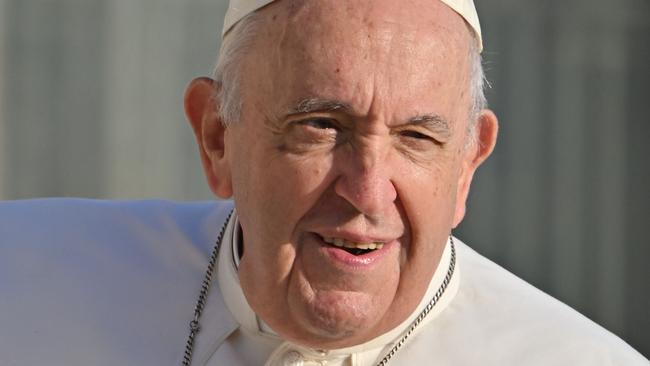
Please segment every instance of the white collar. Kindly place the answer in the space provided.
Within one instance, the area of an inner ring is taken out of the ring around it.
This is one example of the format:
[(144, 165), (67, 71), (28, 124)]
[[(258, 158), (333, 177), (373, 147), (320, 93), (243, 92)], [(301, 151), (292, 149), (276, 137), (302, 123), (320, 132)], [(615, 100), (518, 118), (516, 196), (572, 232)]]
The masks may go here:
[[(270, 327), (263, 322), (254, 312), (247, 303), (239, 282), (237, 270), (239, 263), (239, 250), (240, 230), (236, 212), (234, 212), (224, 233), (219, 254), (217, 276), (224, 301), (234, 317), (239, 323), (245, 335), (249, 337), (251, 342), (257, 341), (275, 348), (272, 352), (267, 351), (267, 365), (274, 365), (281, 362), (282, 357), (291, 352), (296, 352), (309, 359), (316, 361), (328, 360), (328, 365), (342, 364), (345, 360), (351, 358), (350, 364), (357, 365), (373, 365), (387, 352), (424, 308), (440, 287), (447, 273), (451, 259), (451, 247), (448, 241), (443, 252), (441, 259), (424, 296), (412, 314), (403, 322), (393, 329), (365, 343), (350, 347), (323, 352), (288, 342), (283, 342)], [(444, 294), (435, 306), (416, 330), (415, 334), (445, 309), (457, 293), (460, 280), (460, 269), (457, 261), (453, 276)]]

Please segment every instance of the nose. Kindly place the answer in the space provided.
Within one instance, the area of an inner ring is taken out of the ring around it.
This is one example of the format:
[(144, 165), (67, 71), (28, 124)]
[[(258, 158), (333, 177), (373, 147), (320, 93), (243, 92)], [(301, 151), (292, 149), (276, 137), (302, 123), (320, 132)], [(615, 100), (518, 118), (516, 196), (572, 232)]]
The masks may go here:
[(387, 163), (387, 156), (377, 147), (366, 146), (362, 148), (350, 148), (348, 152), (340, 157), (339, 162), (341, 169), (341, 174), (335, 182), (335, 193), (344, 199), (360, 213), (370, 218), (381, 217), (394, 203), (397, 198), (397, 191), (391, 177), (392, 172)]

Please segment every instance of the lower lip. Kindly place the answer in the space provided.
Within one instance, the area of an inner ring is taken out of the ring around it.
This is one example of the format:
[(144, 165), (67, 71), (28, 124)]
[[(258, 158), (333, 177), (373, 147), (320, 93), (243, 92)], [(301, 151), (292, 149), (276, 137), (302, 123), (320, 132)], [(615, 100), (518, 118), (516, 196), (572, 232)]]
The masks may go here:
[(324, 242), (322, 237), (316, 234), (312, 234), (319, 243), (320, 244), (320, 248), (325, 254), (336, 262), (346, 266), (346, 267), (359, 268), (367, 268), (378, 262), (388, 254), (396, 243), (395, 241), (385, 243), (381, 249), (377, 249), (361, 255), (354, 255), (343, 249)]

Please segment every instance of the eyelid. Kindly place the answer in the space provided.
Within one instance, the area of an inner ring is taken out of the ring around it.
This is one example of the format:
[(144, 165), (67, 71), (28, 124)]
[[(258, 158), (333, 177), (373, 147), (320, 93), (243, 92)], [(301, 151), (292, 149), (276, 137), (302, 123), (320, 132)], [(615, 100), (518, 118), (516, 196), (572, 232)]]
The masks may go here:
[(413, 135), (419, 135), (425, 138), (433, 139), (431, 138), (433, 138), (431, 133), (427, 130), (426, 130), (419, 128), (403, 128), (396, 131), (394, 133), (402, 136)]
[(426, 139), (431, 139), (431, 136), (416, 130), (403, 130), (399, 132), (401, 133), (400, 134), (404, 136), (411, 137)]
[[(395, 132), (400, 136), (425, 141), (429, 141), (437, 145), (443, 145), (445, 142), (435, 137), (433, 133), (427, 132), (429, 130), (422, 131), (422, 129), (413, 128), (411, 129), (402, 129)], [(409, 136), (409, 134), (416, 134), (420, 136)]]
[[(297, 119), (292, 122), (301, 125), (307, 125), (316, 128), (322, 128), (320, 129), (331, 128), (336, 130), (340, 130), (340, 125), (336, 119), (330, 117), (324, 116), (308, 116), (308, 117)], [(329, 124), (329, 126), (324, 128), (320, 127), (316, 125), (318, 123), (312, 123), (317, 121), (323, 122)]]

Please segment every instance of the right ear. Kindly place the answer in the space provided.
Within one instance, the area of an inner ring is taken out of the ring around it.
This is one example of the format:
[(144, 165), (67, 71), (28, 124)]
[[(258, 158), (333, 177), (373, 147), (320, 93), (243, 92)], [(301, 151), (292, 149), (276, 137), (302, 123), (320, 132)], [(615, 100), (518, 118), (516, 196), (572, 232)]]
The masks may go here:
[(218, 87), (212, 79), (205, 77), (193, 79), (185, 90), (184, 105), (186, 116), (194, 132), (198, 146), (204, 172), (211, 190), (217, 196), (224, 199), (233, 196), (230, 163), (225, 150), (225, 142), (226, 128), (219, 115), (219, 106), (216, 96)]

